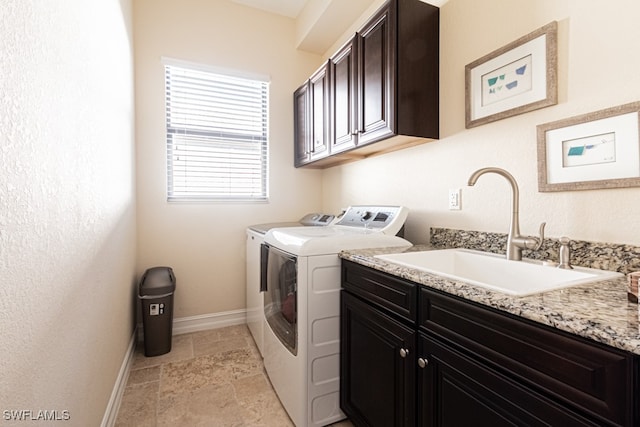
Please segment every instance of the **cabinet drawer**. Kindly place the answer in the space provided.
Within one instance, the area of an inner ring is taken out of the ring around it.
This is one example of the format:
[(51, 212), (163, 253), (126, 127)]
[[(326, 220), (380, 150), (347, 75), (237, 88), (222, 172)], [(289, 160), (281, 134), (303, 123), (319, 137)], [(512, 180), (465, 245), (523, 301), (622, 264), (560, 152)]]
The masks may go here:
[(378, 271), (369, 268), (363, 267), (349, 261), (342, 260), (342, 279), (343, 288), (380, 307), (389, 310), (394, 314), (415, 324), (417, 317), (417, 285)]
[(553, 399), (559, 399), (593, 416), (606, 419), (620, 425), (631, 425), (633, 421), (633, 410), (634, 359), (632, 355), (596, 344), (501, 312), (426, 289), (421, 287), (419, 298), (419, 327), (428, 334), (439, 338), (484, 361), (506, 375), (522, 380), (535, 389)]

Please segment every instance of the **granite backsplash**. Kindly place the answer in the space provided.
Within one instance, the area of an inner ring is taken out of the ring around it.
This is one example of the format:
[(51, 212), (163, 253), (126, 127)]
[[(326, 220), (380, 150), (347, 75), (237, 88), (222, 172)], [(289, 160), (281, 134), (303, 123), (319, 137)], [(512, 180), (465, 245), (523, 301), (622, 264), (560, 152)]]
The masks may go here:
[[(584, 267), (615, 271), (626, 274), (635, 271), (640, 271), (640, 247), (623, 244), (604, 243), (573, 240), (569, 244), (571, 251), (571, 264)], [(437, 248), (464, 248), (502, 254), (506, 253), (507, 234), (440, 228), (430, 228), (430, 245)], [(523, 250), (523, 258), (558, 261), (560, 244), (558, 238), (545, 238), (542, 246), (538, 251), (528, 250)]]

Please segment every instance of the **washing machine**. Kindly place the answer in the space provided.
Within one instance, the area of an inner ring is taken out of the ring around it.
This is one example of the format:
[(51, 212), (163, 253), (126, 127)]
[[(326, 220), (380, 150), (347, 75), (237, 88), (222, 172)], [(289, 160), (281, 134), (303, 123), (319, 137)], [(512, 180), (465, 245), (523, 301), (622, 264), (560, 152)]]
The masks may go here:
[(346, 418), (339, 406), (339, 377), (341, 261), (338, 255), (341, 250), (386, 247), (409, 247), (412, 243), (396, 235), (402, 230), (409, 211), (403, 206), (351, 206), (330, 225), (323, 227), (302, 227), (272, 228), (265, 234), (262, 252), (266, 287), (263, 300), (265, 318), (263, 356), (266, 372), (282, 404), (297, 427), (324, 426)]
[(310, 226), (319, 227), (327, 226), (333, 222), (336, 215), (320, 213), (311, 213), (306, 215), (297, 221), (257, 224), (248, 227), (246, 233), (246, 310), (247, 324), (261, 355), (263, 354), (264, 330), (263, 292), (264, 284), (264, 272), (261, 273), (261, 258), (263, 258), (261, 247), (265, 235), (271, 228), (304, 227)]

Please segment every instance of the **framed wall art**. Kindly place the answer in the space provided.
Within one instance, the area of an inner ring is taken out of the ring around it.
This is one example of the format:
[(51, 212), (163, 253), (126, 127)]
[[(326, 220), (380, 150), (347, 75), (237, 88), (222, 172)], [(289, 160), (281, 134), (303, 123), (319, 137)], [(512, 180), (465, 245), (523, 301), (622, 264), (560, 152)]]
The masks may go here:
[(466, 129), (552, 105), (557, 104), (557, 22), (553, 21), (541, 28), (465, 66), (465, 121)]
[(538, 187), (541, 192), (579, 190), (640, 186), (640, 101), (537, 126), (538, 176)]

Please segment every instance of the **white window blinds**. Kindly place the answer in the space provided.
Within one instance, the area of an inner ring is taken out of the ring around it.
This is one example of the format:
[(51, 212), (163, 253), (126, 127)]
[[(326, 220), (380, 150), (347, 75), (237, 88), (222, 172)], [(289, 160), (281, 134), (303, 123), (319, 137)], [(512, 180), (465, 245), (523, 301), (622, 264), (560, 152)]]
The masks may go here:
[(267, 137), (268, 85), (266, 81), (243, 78), (165, 64), (168, 200), (225, 200), (229, 201), (256, 200), (266, 200), (268, 196), (267, 177), (268, 142)]

